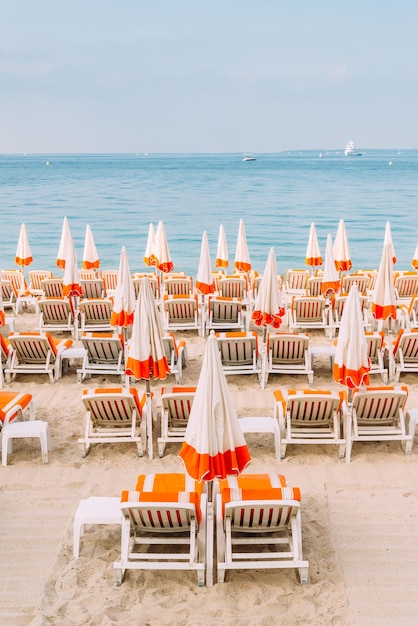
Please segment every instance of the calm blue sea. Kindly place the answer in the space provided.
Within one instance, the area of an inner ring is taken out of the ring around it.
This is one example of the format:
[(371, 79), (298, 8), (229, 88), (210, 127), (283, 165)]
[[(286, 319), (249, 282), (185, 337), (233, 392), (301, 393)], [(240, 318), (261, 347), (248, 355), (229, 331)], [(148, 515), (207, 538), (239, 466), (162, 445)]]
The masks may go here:
[(231, 268), (234, 260), (239, 221), (243, 218), (253, 268), (262, 273), (270, 246), (275, 249), (279, 274), (290, 267), (303, 268), (311, 221), (315, 222), (319, 244), (324, 258), (327, 233), (335, 237), (340, 217), (345, 221), (354, 269), (378, 267), (382, 250), (386, 221), (390, 221), (393, 241), (398, 261), (395, 269), (411, 269), (411, 262), (418, 240), (417, 210), (418, 200), (418, 151), (399, 151), (395, 149), (384, 151), (368, 150), (359, 157), (345, 157), (343, 152), (310, 151), (273, 154), (256, 154), (256, 161), (244, 162), (242, 154), (154, 154), (0, 155), (0, 217), (1, 227), (0, 268), (12, 268), (21, 224), (25, 221), (34, 260), (30, 269), (52, 269), (58, 276), (63, 273), (55, 266), (64, 215), (68, 217), (80, 265), (83, 251), (86, 224), (90, 225), (101, 260), (101, 268), (118, 268), (121, 246), (127, 247), (131, 271), (146, 271), (143, 260), (150, 221), (156, 227), (159, 220), (163, 220), (175, 269), (196, 276), (203, 230), (208, 234), (212, 264), (215, 259), (220, 223), (225, 227)]

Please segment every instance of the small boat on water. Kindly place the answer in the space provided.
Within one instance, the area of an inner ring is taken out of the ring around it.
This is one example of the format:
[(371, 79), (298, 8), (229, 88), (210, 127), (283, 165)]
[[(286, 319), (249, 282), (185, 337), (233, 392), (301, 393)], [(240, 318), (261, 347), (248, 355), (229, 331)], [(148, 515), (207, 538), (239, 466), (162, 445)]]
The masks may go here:
[(353, 140), (350, 140), (347, 144), (344, 152), (346, 157), (347, 156), (361, 156), (361, 152), (358, 151), (355, 147)]
[(254, 161), (257, 159), (254, 157), (246, 156), (248, 157), (244, 157), (243, 160), (244, 161)]

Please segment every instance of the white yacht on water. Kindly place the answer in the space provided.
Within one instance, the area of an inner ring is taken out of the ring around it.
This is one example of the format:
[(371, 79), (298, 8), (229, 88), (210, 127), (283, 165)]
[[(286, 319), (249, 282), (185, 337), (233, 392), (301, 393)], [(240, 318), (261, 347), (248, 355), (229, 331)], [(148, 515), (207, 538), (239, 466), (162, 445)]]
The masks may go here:
[(347, 144), (345, 150), (345, 156), (361, 156), (361, 154), (355, 147), (353, 140), (350, 140)]

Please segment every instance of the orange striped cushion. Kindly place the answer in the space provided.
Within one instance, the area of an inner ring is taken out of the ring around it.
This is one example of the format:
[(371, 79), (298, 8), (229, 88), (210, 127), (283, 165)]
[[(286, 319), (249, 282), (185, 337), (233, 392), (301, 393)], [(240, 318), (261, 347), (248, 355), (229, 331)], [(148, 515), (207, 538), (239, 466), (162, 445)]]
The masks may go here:
[(192, 393), (196, 392), (197, 387), (182, 387), (178, 386), (176, 387), (163, 387), (161, 390), (161, 395), (168, 393)]
[(8, 344), (5, 338), (1, 335), (0, 336), (0, 347), (2, 355), (3, 355), (6, 357), (7, 357), (9, 353), (9, 349)]
[(393, 386), (369, 386), (360, 388), (356, 388), (352, 391), (353, 396), (359, 392), (368, 391), (372, 392), (377, 391), (401, 391), (405, 392), (408, 397), (408, 387), (405, 385), (395, 385)]
[(285, 487), (281, 488), (259, 489), (226, 489), (222, 490), (222, 500), (223, 514), (225, 505), (230, 502), (235, 502), (257, 500), (266, 500), (270, 501), (285, 500), (293, 500), (300, 501), (301, 499), (300, 489), (297, 487)]
[(195, 504), (196, 515), (197, 521), (200, 522), (202, 516), (200, 506), (200, 497), (198, 493), (194, 492), (159, 492), (131, 491), (123, 490), (121, 496), (121, 502), (132, 502), (155, 503), (163, 502), (184, 503)]
[(260, 490), (275, 488), (284, 487), (286, 486), (286, 480), (284, 476), (280, 474), (275, 475), (266, 473), (262, 474), (240, 474), (238, 477), (230, 476), (225, 479), (219, 479), (219, 485), (220, 491), (230, 488), (231, 489)]
[(124, 346), (124, 339), (123, 334), (117, 334), (110, 332), (83, 332), (83, 337), (92, 338), (108, 338), (106, 339), (118, 337), (122, 345), (123, 348)]
[(138, 475), (135, 487), (135, 491), (158, 492), (180, 492), (191, 491), (202, 494), (205, 486), (204, 481), (199, 482), (192, 479), (187, 475), (183, 473), (156, 473), (154, 474), (144, 474)]
[(33, 396), (30, 394), (23, 394), (19, 392), (0, 391), (0, 421), (4, 421), (7, 412), (16, 407), (16, 409), (11, 415), (10, 421), (16, 417), (18, 410), (19, 405), (23, 410), (28, 407), (31, 401)]

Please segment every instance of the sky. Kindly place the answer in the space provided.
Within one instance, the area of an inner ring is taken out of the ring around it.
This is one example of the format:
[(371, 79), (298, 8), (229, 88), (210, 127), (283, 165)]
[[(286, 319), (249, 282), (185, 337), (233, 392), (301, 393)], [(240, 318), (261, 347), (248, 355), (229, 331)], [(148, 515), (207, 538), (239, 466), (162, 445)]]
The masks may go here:
[(87, 0), (0, 0), (0, 153), (113, 152), (277, 152), (294, 149), (341, 149), (352, 138), (358, 148), (418, 148), (418, 36), (418, 2), (414, 0), (326, 0)]

